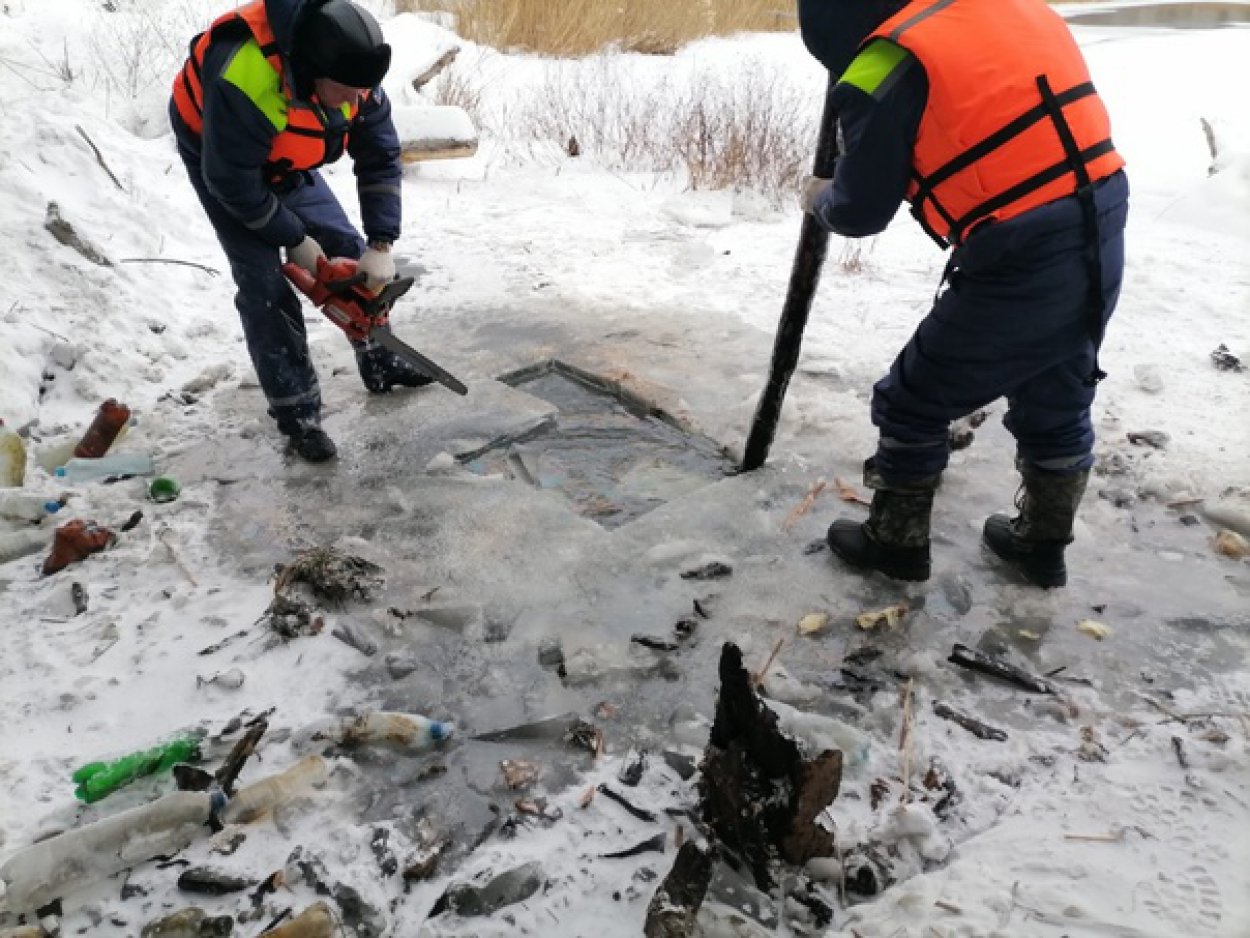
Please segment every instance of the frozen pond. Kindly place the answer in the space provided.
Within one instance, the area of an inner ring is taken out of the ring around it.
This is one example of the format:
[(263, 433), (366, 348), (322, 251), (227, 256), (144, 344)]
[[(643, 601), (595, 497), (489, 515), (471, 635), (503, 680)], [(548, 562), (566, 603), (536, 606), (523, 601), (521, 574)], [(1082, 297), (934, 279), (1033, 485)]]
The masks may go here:
[[(559, 411), (602, 408), (604, 398), (548, 370), (531, 381), (477, 379), (464, 400), (434, 389), (374, 402), (344, 395), (327, 424), (347, 455), (335, 472), (294, 464), (279, 472), (274, 454), (253, 443), (245, 453), (215, 452), (239, 477), (221, 490), (213, 536), (246, 578), (262, 577), (297, 545), (343, 543), (383, 565), (388, 584), (372, 602), (329, 612), (331, 621), (365, 637), (368, 648), (347, 684), (367, 687), (378, 706), (455, 721), (462, 731), (453, 746), (417, 757), (362, 757), (358, 822), (393, 823), (409, 837), (431, 825), (454, 842), (447, 858), (461, 858), (490, 833), (526, 836), (499, 768), (502, 759), (535, 761), (547, 792), (581, 786), (595, 759), (560, 737), (475, 740), (478, 735), (566, 714), (594, 722), (617, 757), (631, 748), (698, 756), (715, 706), (717, 661), (722, 642), (735, 641), (757, 667), (780, 638), (778, 696), (860, 727), (888, 752), (899, 691), (919, 667), (929, 692), (982, 715), (1015, 737), (1055, 731), (1054, 716), (1029, 695), (945, 663), (955, 642), (1005, 657), (1077, 694), (1096, 694), (1106, 708), (1139, 706), (1141, 694), (1163, 695), (1200, 684), (1216, 694), (1250, 649), (1250, 570), (1212, 555), (1208, 526), (1153, 502), (1122, 497), (1133, 477), (1112, 459), (1091, 482), (1066, 590), (1044, 593), (1014, 583), (980, 550), (979, 522), (987, 511), (1008, 507), (1014, 481), (1005, 431), (992, 419), (947, 476), (934, 518), (935, 577), (926, 584), (904, 585), (847, 570), (818, 545), (831, 518), (864, 510), (825, 496), (787, 531), (782, 522), (802, 500), (814, 477), (795, 457), (811, 443), (783, 442), (764, 471), (729, 477), (711, 471), (734, 438), (712, 439), (701, 452), (706, 473), (614, 530), (577, 511), (566, 496), (534, 482), (542, 471), (509, 472), (507, 459), (485, 460), (497, 441), (534, 440)], [(903, 601), (911, 610), (898, 629), (861, 630), (854, 617)], [(849, 771), (842, 790), (852, 806), (867, 797), (870, 775)], [(831, 625), (813, 638), (797, 635), (797, 621), (812, 613), (828, 613)], [(1085, 618), (1111, 626), (1113, 639), (1097, 643), (1075, 628)], [(732, 569), (727, 576), (696, 578), (714, 560)], [(549, 343), (563, 327), (536, 322), (533, 331)], [(630, 441), (614, 436), (614, 460), (629, 456)], [(694, 414), (693, 429), (716, 422), (714, 410)]]
[(1250, 4), (1239, 2), (1177, 2), (1173, 3), (1143, 3), (1089, 11), (1069, 11), (1065, 17), (1070, 24), (1083, 26), (1118, 26), (1193, 29), (1206, 29), (1250, 25)]

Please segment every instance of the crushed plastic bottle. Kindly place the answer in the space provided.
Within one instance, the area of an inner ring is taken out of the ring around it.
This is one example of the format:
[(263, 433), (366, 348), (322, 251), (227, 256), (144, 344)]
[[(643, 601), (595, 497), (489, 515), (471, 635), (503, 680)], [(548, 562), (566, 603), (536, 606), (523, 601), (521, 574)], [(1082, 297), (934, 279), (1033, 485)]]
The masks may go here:
[(111, 397), (101, 404), (90, 426), (73, 451), (73, 457), (100, 458), (106, 454), (130, 419), (131, 413), (129, 408)]
[(0, 930), (0, 938), (46, 938), (50, 933), (45, 930), (42, 926), (19, 926), (9, 929)]
[(336, 923), (334, 914), (326, 902), (319, 901), (306, 909), (294, 918), (265, 932), (263, 938), (331, 938), (335, 935)]
[(240, 789), (220, 813), (222, 824), (233, 824), (248, 823), (264, 816), (276, 807), (289, 801), (317, 785), (324, 783), (328, 776), (328, 764), (321, 755), (309, 755), (286, 770)]
[(0, 533), (0, 563), (4, 563), (37, 553), (41, 552), (47, 548), (52, 541), (52, 535), (45, 529), (31, 528), (29, 529)]
[(73, 458), (55, 470), (54, 477), (68, 483), (84, 483), (119, 477), (155, 475), (155, 468), (151, 457), (148, 453), (130, 452), (95, 458)]
[(147, 924), (140, 934), (140, 938), (227, 938), (234, 934), (234, 919), (229, 916), (221, 916), (209, 917), (200, 907), (189, 907)]
[(0, 418), (0, 487), (20, 487), (24, 484), (27, 456), (25, 443), (22, 437), (10, 428)]
[(343, 719), (334, 718), (318, 721), (301, 729), (292, 740), (297, 749), (307, 749), (319, 744), (351, 746), (374, 744), (391, 745), (414, 752), (422, 751), (448, 739), (454, 733), (454, 724), (431, 719), (421, 715), (387, 711), (367, 711), (357, 716)]
[(175, 853), (190, 844), (206, 825), (214, 809), (225, 800), (221, 793), (174, 791), (154, 801), (80, 828), (72, 829), (18, 851), (0, 867), (0, 909), (18, 913), (36, 910), (75, 890), (132, 867), (151, 858)]
[(139, 778), (168, 771), (177, 763), (197, 761), (200, 754), (200, 739), (192, 734), (181, 734), (166, 743), (107, 762), (91, 762), (73, 772), (72, 779), (78, 786), (74, 794), (85, 803), (94, 803)]
[(59, 511), (66, 502), (62, 499), (52, 499), (32, 494), (15, 492), (11, 493), (0, 493), (0, 519), (38, 524), (50, 515)]

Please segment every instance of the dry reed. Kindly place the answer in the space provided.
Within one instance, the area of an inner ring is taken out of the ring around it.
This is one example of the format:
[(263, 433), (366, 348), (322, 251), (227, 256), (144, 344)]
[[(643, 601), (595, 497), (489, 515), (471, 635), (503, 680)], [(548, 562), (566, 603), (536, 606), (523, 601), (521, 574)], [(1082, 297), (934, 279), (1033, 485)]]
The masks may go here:
[(773, 0), (634, 0), (625, 4), (614, 0), (395, 0), (400, 12), (439, 11), (454, 14), (457, 32), (466, 39), (501, 50), (519, 50), (564, 57), (584, 56), (608, 47), (648, 54), (670, 54), (688, 42), (705, 37), (749, 31), (790, 30), (797, 25), (792, 3)]

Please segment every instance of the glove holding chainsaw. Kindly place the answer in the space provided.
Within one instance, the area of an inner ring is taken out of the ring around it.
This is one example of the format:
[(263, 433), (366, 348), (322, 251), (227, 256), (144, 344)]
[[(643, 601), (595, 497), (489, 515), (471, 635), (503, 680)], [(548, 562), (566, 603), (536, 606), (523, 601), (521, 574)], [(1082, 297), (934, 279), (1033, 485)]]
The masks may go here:
[(325, 254), (320, 244), (310, 236), (306, 235), (301, 242), (292, 247), (287, 248), (287, 257), (289, 262), (294, 264), (315, 277), (318, 272), (318, 266), (317, 262), (319, 258), (325, 258)]
[(815, 205), (823, 195), (832, 185), (833, 180), (814, 176), (808, 176), (804, 179), (800, 197), (802, 210), (806, 213), (812, 213)]
[(396, 268), (389, 244), (376, 246), (372, 243), (358, 260), (356, 270), (366, 275), (365, 286), (371, 291), (376, 291), (396, 278)]

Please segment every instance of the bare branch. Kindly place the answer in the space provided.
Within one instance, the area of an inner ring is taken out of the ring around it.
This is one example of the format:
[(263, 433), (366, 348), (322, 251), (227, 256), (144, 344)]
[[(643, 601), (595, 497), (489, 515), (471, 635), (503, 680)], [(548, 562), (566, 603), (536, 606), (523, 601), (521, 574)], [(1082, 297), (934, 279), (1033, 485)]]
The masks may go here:
[(170, 258), (124, 258), (119, 260), (119, 263), (160, 263), (187, 266), (201, 270), (212, 276), (218, 276), (220, 271), (211, 267), (188, 261)]
[(99, 164), (104, 170), (119, 190), (125, 192), (125, 188), (111, 170), (105, 161), (100, 151), (88, 135), (81, 125), (75, 124), (75, 128), (87, 143), (93, 152)]

